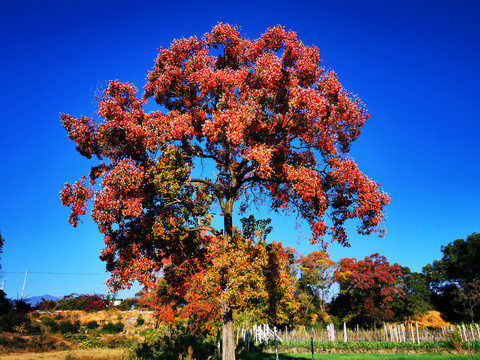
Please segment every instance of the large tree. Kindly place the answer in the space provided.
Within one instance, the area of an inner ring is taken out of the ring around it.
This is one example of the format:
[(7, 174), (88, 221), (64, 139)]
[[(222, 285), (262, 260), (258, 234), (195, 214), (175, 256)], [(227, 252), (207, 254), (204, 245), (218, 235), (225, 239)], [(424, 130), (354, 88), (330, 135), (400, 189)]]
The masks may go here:
[(473, 233), (465, 239), (458, 239), (440, 248), (443, 254), (441, 260), (436, 260), (431, 264), (426, 265), (423, 269), (432, 293), (432, 302), (435, 307), (446, 315), (449, 321), (453, 322), (466, 321), (478, 321), (480, 318), (480, 307), (478, 303), (480, 288), (480, 233)]
[(344, 321), (348, 321), (370, 325), (375, 325), (380, 322), (388, 321), (392, 319), (394, 314), (391, 308), (392, 303), (397, 296), (403, 296), (403, 290), (401, 286), (401, 279), (402, 275), (400, 266), (397, 264), (390, 265), (385, 257), (377, 253), (358, 261), (354, 258), (344, 258), (339, 261), (335, 274), (335, 278), (340, 286), (340, 292), (332, 305), (332, 309), (335, 314), (342, 316)]
[(422, 315), (431, 309), (430, 298), (430, 290), (428, 287), (425, 275), (421, 273), (413, 272), (407, 267), (401, 267), (401, 286), (404, 296), (395, 298), (392, 307), (395, 314), (395, 320), (403, 321), (404, 320), (410, 321), (412, 317), (418, 316)]
[[(111, 81), (98, 104), (99, 120), (62, 114), (63, 125), (82, 156), (99, 159), (90, 174), (73, 184), (67, 183), (61, 193), (63, 204), (71, 207), (70, 222), (76, 226), (90, 199), (93, 203), (92, 217), (104, 237), (106, 246), (101, 255), (112, 275), (111, 285), (116, 288), (124, 287), (136, 280), (150, 285), (169, 258), (183, 252), (192, 263), (208, 249), (202, 242), (211, 241), (234, 251), (243, 246), (244, 237), (234, 236), (233, 212), (243, 212), (253, 204), (264, 204), (276, 211), (291, 215), (296, 212), (311, 228), (310, 242), (326, 244), (331, 240), (348, 246), (344, 222), (355, 217), (359, 220), (358, 232), (362, 234), (384, 233), (380, 226), (389, 197), (379, 189), (379, 185), (360, 171), (352, 158), (348, 156), (351, 144), (359, 135), (367, 116), (359, 100), (345, 92), (334, 73), (321, 68), (318, 48), (304, 45), (293, 32), (279, 26), (270, 28), (257, 40), (242, 38), (237, 27), (219, 24), (201, 38), (175, 39), (169, 48), (160, 48), (153, 68), (148, 74), (143, 99), (137, 99), (134, 85)], [(223, 359), (234, 359), (232, 311), (235, 305), (229, 296), (220, 296), (223, 327)], [(222, 291), (228, 292), (232, 274), (227, 270), (235, 259), (227, 257), (217, 278)], [(149, 98), (155, 100), (160, 110), (146, 113), (142, 107)], [(220, 224), (211, 220), (217, 211), (223, 220)]]

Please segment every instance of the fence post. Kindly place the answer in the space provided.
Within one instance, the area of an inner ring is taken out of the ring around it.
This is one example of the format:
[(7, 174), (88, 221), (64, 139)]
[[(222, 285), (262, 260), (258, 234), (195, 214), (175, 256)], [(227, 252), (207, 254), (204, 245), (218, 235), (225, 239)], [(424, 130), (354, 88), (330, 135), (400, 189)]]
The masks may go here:
[(417, 342), (420, 346), (420, 342), (418, 328), (418, 322), (416, 322), (416, 326), (417, 338)]
[(347, 342), (347, 335), (346, 326), (346, 322), (344, 322), (344, 342)]
[(311, 348), (312, 360), (314, 360), (314, 350), (313, 339), (313, 335), (311, 338)]
[(278, 348), (277, 335), (277, 330), (275, 326), (274, 327), (274, 338), (275, 348), (275, 352), (276, 360), (279, 360)]
[(468, 338), (466, 332), (465, 326), (466, 325), (462, 324), (463, 331), (465, 339), (465, 341), (469, 342), (468, 341)]

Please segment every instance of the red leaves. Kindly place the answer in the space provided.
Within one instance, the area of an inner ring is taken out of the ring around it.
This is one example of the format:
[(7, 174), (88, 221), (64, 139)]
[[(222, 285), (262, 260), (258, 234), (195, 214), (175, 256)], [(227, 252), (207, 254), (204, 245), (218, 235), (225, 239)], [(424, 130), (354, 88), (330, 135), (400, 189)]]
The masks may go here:
[(101, 158), (101, 155), (98, 148), (94, 128), (94, 123), (92, 119), (84, 117), (75, 118), (70, 115), (62, 114), (61, 117), (63, 126), (69, 133), (68, 138), (75, 142), (77, 146), (76, 148), (79, 153), (89, 159), (94, 155)]
[(82, 177), (80, 181), (75, 182), (74, 184), (66, 183), (64, 187), (60, 193), (60, 198), (62, 202), (62, 205), (71, 207), (71, 212), (69, 218), (69, 223), (76, 227), (78, 223), (80, 216), (85, 214), (86, 210), (88, 206), (88, 200), (93, 196), (93, 192), (91, 188), (86, 187), (86, 178)]
[[(87, 200), (93, 199), (92, 217), (105, 237), (106, 247), (101, 254), (112, 274), (112, 286), (121, 288), (136, 280), (149, 287), (161, 270), (177, 301), (195, 303), (195, 312), (204, 314), (219, 304), (202, 303), (204, 296), (225, 297), (231, 306), (248, 303), (249, 296), (268, 299), (268, 289), (263, 289), (257, 294), (248, 291), (265, 282), (269, 274), (280, 274), (277, 280), (270, 279), (272, 286), (288, 288), (280, 269), (284, 264), (282, 250), (273, 246), (251, 244), (235, 233), (232, 220), (236, 200), (244, 200), (242, 211), (253, 201), (269, 198), (273, 209), (298, 212), (311, 228), (311, 242), (327, 245), (327, 235), (344, 245), (348, 245), (344, 223), (351, 218), (360, 219), (359, 233), (383, 232), (379, 227), (389, 197), (359, 170), (353, 160), (345, 155), (360, 132), (367, 115), (359, 100), (345, 93), (336, 75), (321, 68), (318, 49), (298, 41), (295, 33), (280, 26), (268, 29), (258, 40), (241, 38), (239, 28), (226, 24), (219, 24), (202, 37), (174, 40), (169, 48), (160, 48), (153, 69), (148, 73), (143, 100), (136, 98), (136, 87), (113, 80), (104, 92), (98, 106), (99, 121), (62, 115), (63, 124), (81, 155), (90, 158), (94, 155), (105, 160), (100, 166), (94, 166), (90, 174), (92, 187), (87, 189), (85, 178), (73, 185), (67, 184), (60, 194), (63, 204), (72, 207), (70, 222), (75, 225), (86, 210)], [(215, 229), (212, 225), (212, 203), (217, 203), (224, 218), (224, 229)], [(153, 96), (160, 110), (145, 114), (143, 104)], [(239, 268), (231, 267), (232, 259), (237, 259)], [(331, 218), (332, 227), (326, 225), (325, 217)]]
[(377, 253), (359, 261), (347, 258), (341, 259), (339, 263), (339, 268), (335, 273), (336, 280), (340, 285), (341, 293), (351, 293), (358, 301), (357, 306), (361, 307), (365, 316), (374, 320), (380, 317), (385, 320), (389, 320), (393, 314), (389, 305), (393, 300), (394, 296), (402, 296), (403, 292), (400, 285), (402, 274), (399, 264), (390, 265), (385, 258)]

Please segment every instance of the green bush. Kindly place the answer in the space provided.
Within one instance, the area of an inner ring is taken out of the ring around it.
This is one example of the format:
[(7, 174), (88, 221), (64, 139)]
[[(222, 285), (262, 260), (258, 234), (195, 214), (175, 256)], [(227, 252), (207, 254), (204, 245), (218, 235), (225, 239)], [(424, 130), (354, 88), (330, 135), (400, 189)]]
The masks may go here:
[(174, 337), (162, 337), (155, 335), (146, 340), (145, 342), (136, 344), (133, 348), (130, 354), (130, 358), (141, 360), (176, 360), (184, 358), (189, 360), (194, 353), (196, 360), (214, 359), (216, 347), (204, 336), (199, 335), (195, 336), (182, 334)]
[(142, 336), (150, 336), (155, 334), (156, 330), (152, 328), (148, 328), (150, 329), (144, 329), (139, 332), (139, 335)]
[(91, 321), (90, 321), (86, 324), (86, 328), (89, 330), (94, 330), (98, 328), (99, 324), (98, 325), (97, 321), (93, 320)]
[(104, 333), (112, 334), (116, 334), (122, 332), (124, 329), (124, 324), (120, 322), (116, 323), (107, 323), (103, 325), (101, 331)]
[(452, 331), (451, 330), (448, 334), (448, 339), (447, 341), (450, 348), (457, 351), (457, 352), (461, 350), (462, 346), (462, 339), (460, 333), (456, 330)]
[(141, 315), (136, 319), (136, 323), (135, 326), (137, 327), (142, 326), (145, 322), (145, 321)]
[(42, 316), (44, 317), (39, 318), (40, 322), (45, 326), (48, 328), (49, 332), (53, 333), (57, 333), (59, 330), (59, 328), (57, 322), (53, 319), (47, 316)]
[(0, 316), (0, 332), (19, 332), (18, 329), (23, 328), (27, 332), (28, 327), (31, 327), (31, 323), (24, 313), (9, 312)]
[(78, 333), (80, 329), (80, 323), (78, 320), (73, 323), (67, 320), (68, 321), (63, 321), (59, 323), (59, 329), (61, 334), (71, 334)]

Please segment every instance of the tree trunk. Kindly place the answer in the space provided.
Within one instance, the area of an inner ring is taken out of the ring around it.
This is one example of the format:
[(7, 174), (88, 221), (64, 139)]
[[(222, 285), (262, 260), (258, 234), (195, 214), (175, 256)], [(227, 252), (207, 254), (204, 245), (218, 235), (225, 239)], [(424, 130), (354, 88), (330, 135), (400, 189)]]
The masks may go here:
[(222, 310), (222, 322), (223, 326), (222, 343), (222, 360), (235, 360), (235, 346), (234, 337), (233, 314), (231, 308), (227, 305), (223, 303)]
[[(222, 312), (222, 323), (223, 327), (222, 342), (222, 360), (235, 360), (235, 348), (234, 335), (233, 312), (227, 300), (221, 304)], [(230, 198), (226, 201), (226, 205), (224, 209), (224, 239), (227, 243), (231, 243), (233, 239), (233, 226), (232, 215), (234, 198)]]

